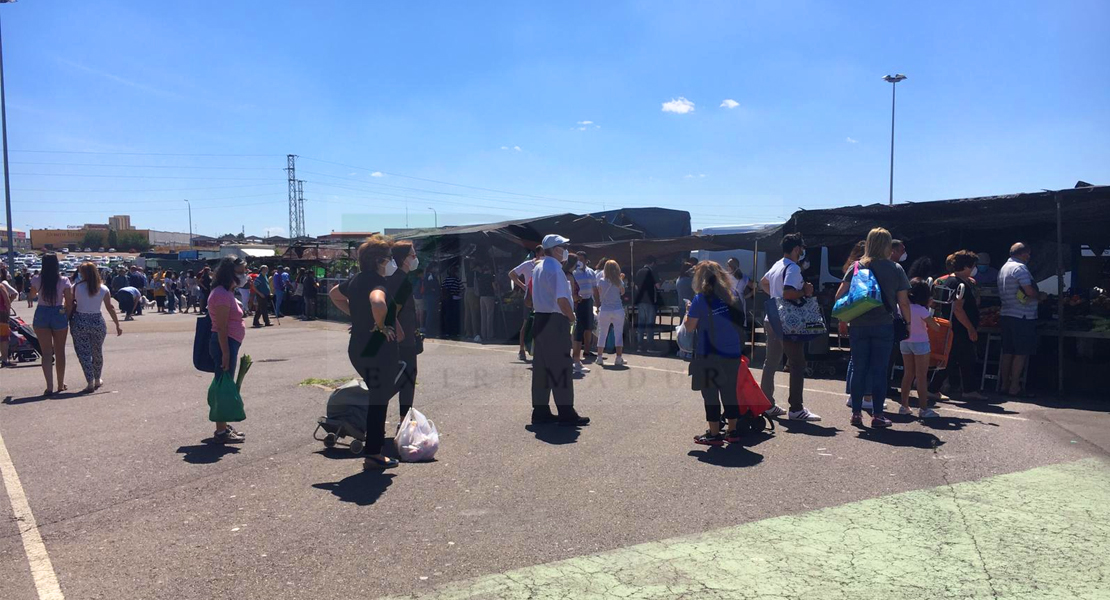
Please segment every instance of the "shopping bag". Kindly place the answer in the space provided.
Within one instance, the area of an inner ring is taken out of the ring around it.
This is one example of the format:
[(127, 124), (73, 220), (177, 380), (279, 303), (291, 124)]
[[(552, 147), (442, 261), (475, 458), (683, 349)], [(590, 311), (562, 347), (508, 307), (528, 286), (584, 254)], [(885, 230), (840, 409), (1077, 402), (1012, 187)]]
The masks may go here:
[(749, 359), (742, 355), (738, 373), (736, 393), (741, 415), (747, 414), (752, 417), (759, 417), (772, 407), (771, 402), (767, 399), (760, 386), (756, 381), (749, 368)]
[(243, 402), (234, 378), (229, 373), (221, 371), (214, 379), (208, 390), (209, 420), (213, 422), (239, 422), (245, 420), (245, 415)]
[(410, 408), (395, 437), (395, 442), (400, 460), (407, 462), (431, 461), (439, 448), (439, 435), (435, 424), (414, 408)]
[(609, 327), (604, 347), (604, 352), (609, 354), (616, 353), (616, 348), (615, 327)]
[(196, 369), (203, 372), (215, 373), (217, 368), (210, 353), (210, 345), (212, 321), (208, 315), (200, 316), (196, 321), (196, 328), (193, 347), (193, 364)]
[(680, 350), (689, 353), (694, 353), (696, 330), (688, 330), (683, 323), (675, 328), (675, 336), (676, 342)]
[(854, 267), (853, 275), (849, 283), (848, 292), (835, 303), (831, 314), (840, 321), (849, 322), (859, 316), (866, 313), (883, 304), (882, 293), (874, 273), (869, 269), (861, 269), (857, 261)]
[(788, 300), (781, 298), (769, 298), (766, 302), (766, 322), (779, 336), (788, 341), (808, 341), (828, 332), (819, 304), (814, 296), (796, 300)]

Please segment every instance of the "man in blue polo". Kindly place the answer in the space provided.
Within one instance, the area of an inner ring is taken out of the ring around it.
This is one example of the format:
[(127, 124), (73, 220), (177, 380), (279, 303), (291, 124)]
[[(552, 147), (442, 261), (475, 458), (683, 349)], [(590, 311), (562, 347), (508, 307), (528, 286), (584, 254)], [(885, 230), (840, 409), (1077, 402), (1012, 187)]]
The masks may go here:
[(1039, 301), (1045, 296), (1039, 290), (1027, 266), (1031, 256), (1030, 250), (1025, 244), (1018, 242), (1011, 247), (1009, 260), (998, 273), (998, 286), (1001, 303), (1002, 349), (999, 380), (999, 391), (1004, 394), (1015, 396), (1022, 393), (1022, 376), (1029, 357), (1036, 354), (1039, 338), (1036, 330)]

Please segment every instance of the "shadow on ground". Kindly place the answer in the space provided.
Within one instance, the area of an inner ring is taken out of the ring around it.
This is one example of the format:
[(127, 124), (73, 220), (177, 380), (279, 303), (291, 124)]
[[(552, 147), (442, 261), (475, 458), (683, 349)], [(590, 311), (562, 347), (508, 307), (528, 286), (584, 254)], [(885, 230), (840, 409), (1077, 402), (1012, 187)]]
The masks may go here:
[(739, 444), (732, 444), (720, 447), (706, 446), (704, 450), (691, 450), (687, 456), (696, 457), (698, 461), (719, 467), (736, 468), (750, 467), (759, 464), (763, 459), (763, 455), (752, 451)]
[(312, 487), (330, 492), (343, 502), (353, 503), (359, 506), (366, 506), (374, 504), (384, 493), (396, 475), (378, 470), (367, 470), (347, 477), (337, 482), (328, 482), (313, 484)]
[(800, 421), (792, 421), (788, 419), (782, 419), (777, 421), (778, 426), (785, 430), (786, 433), (807, 435), (819, 437), (832, 437), (843, 430), (836, 427), (823, 426), (814, 422)]
[(231, 446), (224, 444), (214, 443), (213, 438), (208, 438), (200, 444), (189, 446), (181, 446), (175, 452), (183, 455), (183, 460), (188, 463), (193, 464), (212, 464), (217, 462), (227, 455), (239, 453), (239, 448), (235, 446)]
[(936, 449), (945, 443), (934, 434), (927, 432), (906, 430), (861, 428), (858, 434), (859, 439), (875, 442), (897, 447), (908, 447), (922, 449)]
[(562, 445), (576, 443), (580, 435), (580, 428), (576, 427), (561, 426), (553, 423), (552, 424), (532, 425), (530, 424), (525, 426), (525, 430), (534, 434), (536, 439), (552, 445)]

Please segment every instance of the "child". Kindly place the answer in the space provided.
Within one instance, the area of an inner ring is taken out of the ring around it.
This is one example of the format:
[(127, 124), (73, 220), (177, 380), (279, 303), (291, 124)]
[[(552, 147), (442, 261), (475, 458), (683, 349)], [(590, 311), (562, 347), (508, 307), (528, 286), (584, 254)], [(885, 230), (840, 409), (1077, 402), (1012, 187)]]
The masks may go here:
[(928, 330), (939, 330), (940, 326), (931, 315), (930, 308), (932, 302), (930, 288), (928, 282), (920, 278), (914, 278), (910, 283), (909, 297), (911, 314), (906, 319), (910, 332), (910, 337), (899, 344), (903, 359), (904, 373), (901, 388), (901, 407), (898, 414), (906, 415), (913, 414), (909, 402), (910, 391), (916, 377), (920, 409), (919, 415), (921, 419), (939, 417), (938, 413), (928, 408), (927, 376), (930, 359), (930, 346)]

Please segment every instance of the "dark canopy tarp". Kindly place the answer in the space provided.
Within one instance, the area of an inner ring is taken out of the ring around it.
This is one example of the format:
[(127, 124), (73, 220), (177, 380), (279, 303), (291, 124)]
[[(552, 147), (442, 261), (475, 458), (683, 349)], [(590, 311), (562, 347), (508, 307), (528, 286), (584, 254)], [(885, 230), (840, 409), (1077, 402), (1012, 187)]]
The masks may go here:
[(690, 213), (686, 211), (654, 207), (644, 208), (625, 208), (601, 212), (589, 213), (590, 216), (602, 219), (609, 223), (634, 229), (643, 233), (645, 238), (674, 238), (687, 236), (691, 235), (691, 220)]
[(943, 233), (960, 232), (970, 239), (981, 233), (1021, 230), (1013, 235), (1029, 242), (1056, 240), (1056, 206), (1054, 193), (1060, 196), (1064, 243), (1110, 243), (1110, 186), (1092, 186), (1063, 190), (965, 199), (886, 205), (855, 206), (823, 210), (804, 210), (796, 212), (786, 224), (787, 231), (801, 231), (810, 247), (845, 245), (863, 239), (873, 227), (882, 226), (892, 231), (896, 237), (908, 241), (931, 238)]
[(698, 250), (726, 250), (745, 249), (754, 250), (756, 242), (763, 239), (776, 240), (781, 236), (781, 226), (772, 225), (751, 232), (715, 235), (695, 235), (670, 238), (582, 244), (571, 244), (575, 250), (581, 249), (587, 251), (591, 262), (602, 257), (616, 260), (624, 266), (631, 265), (633, 257), (638, 265), (649, 255), (662, 259), (678, 254), (686, 254)]
[(545, 235), (555, 233), (571, 239), (574, 243), (589, 242), (602, 242), (640, 238), (644, 235), (637, 230), (613, 224), (598, 218), (567, 213), (557, 215), (487, 224), (426, 230), (405, 235), (400, 239), (409, 239), (425, 250), (438, 244), (448, 246), (446, 239), (455, 238), (461, 245), (483, 243), (490, 245), (509, 244), (527, 248), (538, 244)]

